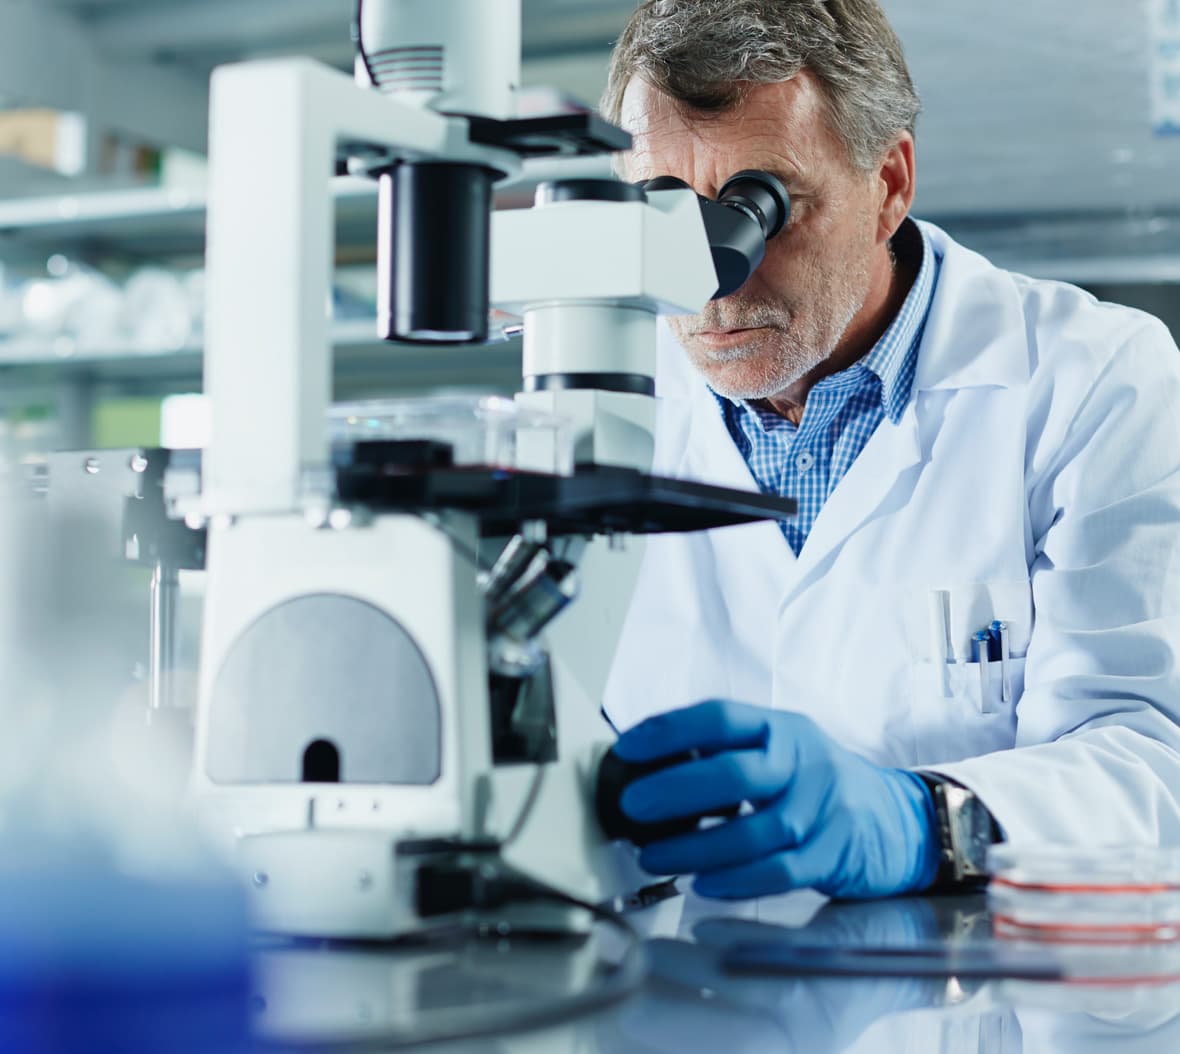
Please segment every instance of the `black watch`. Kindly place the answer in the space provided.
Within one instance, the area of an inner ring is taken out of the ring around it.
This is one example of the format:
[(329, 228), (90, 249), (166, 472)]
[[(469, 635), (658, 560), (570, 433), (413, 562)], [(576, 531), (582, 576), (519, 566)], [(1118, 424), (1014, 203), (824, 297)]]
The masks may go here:
[(936, 774), (918, 772), (919, 776), (930, 790), (934, 801), (939, 843), (939, 867), (931, 892), (977, 889), (988, 881), (987, 854), (989, 847), (1003, 840), (999, 828), (989, 811), (971, 790)]

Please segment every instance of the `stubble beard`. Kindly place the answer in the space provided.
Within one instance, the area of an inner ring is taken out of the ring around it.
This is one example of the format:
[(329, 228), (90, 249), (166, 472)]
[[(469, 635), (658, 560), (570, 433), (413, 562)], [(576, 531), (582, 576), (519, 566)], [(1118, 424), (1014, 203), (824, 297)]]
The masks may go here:
[[(732, 400), (761, 400), (780, 394), (829, 357), (838, 346), (849, 326), (866, 302), (869, 286), (868, 266), (848, 267), (838, 274), (816, 276), (815, 283), (808, 283), (818, 294), (809, 311), (795, 313), (784, 303), (764, 298), (736, 296), (709, 303), (699, 315), (670, 317), (668, 324), (689, 357), (714, 391)], [(751, 329), (748, 341), (730, 348), (718, 349), (707, 347), (698, 337), (703, 331)]]

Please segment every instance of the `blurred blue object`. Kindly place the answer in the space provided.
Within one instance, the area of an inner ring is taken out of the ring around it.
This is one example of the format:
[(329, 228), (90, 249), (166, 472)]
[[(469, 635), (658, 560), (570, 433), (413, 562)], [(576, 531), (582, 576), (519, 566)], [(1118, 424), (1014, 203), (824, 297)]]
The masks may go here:
[(117, 532), (87, 492), (48, 478), (49, 493), (38, 496), (17, 471), (6, 474), (0, 448), (0, 685), (4, 722), (0, 743), (0, 1051), (4, 1054), (239, 1054), (248, 1049), (251, 988), (246, 892), (204, 840), (183, 796), (190, 761), (182, 722), (146, 720), (148, 692), (131, 674), (146, 641), (147, 595), (123, 559)]
[(10, 1054), (63, 1054), (80, 1051), (97, 1054), (241, 1054), (248, 1051), (251, 978), (245, 898), (237, 884), (220, 880), (141, 880), (102, 868), (69, 874), (10, 871), (0, 877), (0, 1049)]

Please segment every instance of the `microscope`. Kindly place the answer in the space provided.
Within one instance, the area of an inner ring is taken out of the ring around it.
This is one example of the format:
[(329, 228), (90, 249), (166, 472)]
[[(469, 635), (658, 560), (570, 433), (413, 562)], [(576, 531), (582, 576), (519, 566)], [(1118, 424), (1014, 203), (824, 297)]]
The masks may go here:
[[(311, 937), (384, 939), (409, 935), (448, 919), (506, 916), (575, 930), (591, 916), (579, 909), (624, 894), (632, 883), (615, 839), (630, 833), (612, 801), (627, 772), (603, 764), (615, 735), (601, 714), (601, 696), (647, 533), (706, 529), (789, 514), (792, 505), (778, 498), (652, 476), (657, 316), (690, 312), (742, 286), (789, 215), (787, 191), (767, 173), (738, 172), (712, 201), (668, 177), (637, 186), (609, 180), (567, 180), (541, 185), (534, 208), (494, 214), (491, 191), (531, 159), (625, 150), (630, 137), (589, 113), (518, 119), (514, 98), (520, 78), (520, 0), (360, 0), (355, 17), (355, 77), (300, 59), (245, 63), (216, 70), (212, 82), (205, 381), (212, 412), (211, 443), (200, 456), (152, 453), (152, 496), (181, 535), (183, 559), (200, 554), (206, 579), (191, 793), (202, 822), (246, 881), (260, 929)], [(329, 436), (331, 346), (327, 305), (334, 251), (330, 177), (346, 171), (378, 182), (378, 329), (385, 340), (429, 344), (485, 341), (491, 304), (523, 317), (523, 390), (502, 410), (515, 421), (512, 463), (464, 459), (438, 437)], [(160, 561), (143, 525), (134, 547)]]

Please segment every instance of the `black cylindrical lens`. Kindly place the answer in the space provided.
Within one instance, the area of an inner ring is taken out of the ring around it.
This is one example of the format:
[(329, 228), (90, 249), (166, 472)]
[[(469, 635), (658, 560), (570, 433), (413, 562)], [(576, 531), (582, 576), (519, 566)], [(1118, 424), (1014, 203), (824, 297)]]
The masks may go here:
[(523, 583), (500, 602), (492, 613), (489, 621), (492, 629), (522, 644), (531, 640), (570, 603), (576, 598), (579, 583), (575, 568), (567, 562), (555, 560), (549, 562), (538, 574)]
[(480, 166), (429, 162), (402, 163), (379, 176), (378, 259), (378, 327), (382, 339), (425, 343), (480, 342), (487, 339), (489, 300), (489, 237), (494, 173)]
[(757, 219), (762, 229), (764, 239), (768, 240), (776, 235), (786, 223), (790, 207), (789, 195), (781, 181), (769, 173), (757, 170), (743, 170), (730, 177), (722, 187), (717, 197), (720, 202), (746, 209)]

